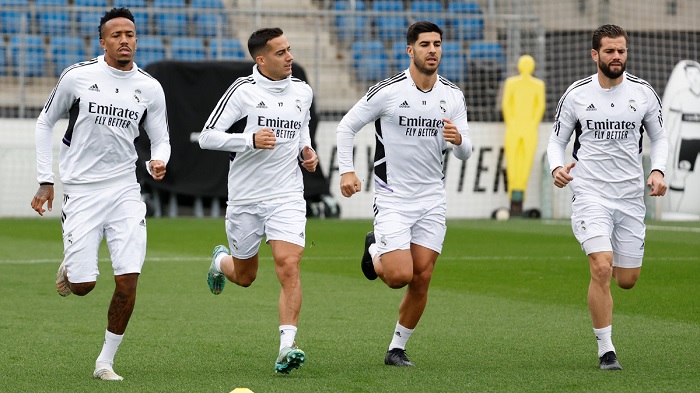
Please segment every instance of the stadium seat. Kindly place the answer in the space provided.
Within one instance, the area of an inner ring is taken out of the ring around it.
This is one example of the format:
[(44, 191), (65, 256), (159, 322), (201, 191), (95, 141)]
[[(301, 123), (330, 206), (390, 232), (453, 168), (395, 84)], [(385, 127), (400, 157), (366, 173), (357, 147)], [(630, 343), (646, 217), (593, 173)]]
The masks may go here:
[(82, 11), (76, 11), (77, 15), (77, 26), (78, 34), (83, 36), (92, 38), (99, 37), (98, 27), (100, 20), (104, 14), (104, 12)]
[(165, 59), (166, 57), (166, 48), (163, 41), (163, 38), (159, 36), (141, 36), (138, 38), (137, 49), (134, 60), (141, 69), (145, 68), (148, 64)]
[(223, 9), (224, 7), (222, 0), (192, 0), (191, 3), (191, 8), (217, 9)]
[(188, 19), (186, 11), (186, 5), (184, 0), (153, 0), (153, 7), (159, 10), (154, 17), (155, 29), (153, 33), (158, 35), (169, 36), (183, 36), (188, 35)]
[(192, 18), (192, 22), (194, 29), (194, 35), (202, 37), (213, 37), (219, 35), (226, 35), (226, 32), (231, 30), (225, 13), (223, 11), (224, 7), (221, 0), (192, 0), (190, 6)]
[(467, 79), (467, 56), (460, 42), (456, 41), (442, 41), (442, 56), (439, 70), (439, 74), (445, 77), (454, 83), (461, 86)]
[(39, 34), (50, 36), (59, 34), (67, 34), (70, 32), (72, 25), (70, 14), (67, 10), (68, 4), (66, 0), (35, 0), (37, 29)]
[(448, 30), (449, 36), (457, 40), (470, 41), (479, 40), (483, 40), (484, 36), (484, 22), (482, 10), (476, 2), (453, 0), (447, 5), (447, 12), (451, 17)]
[(225, 13), (218, 12), (216, 13), (205, 12), (201, 10), (196, 10), (192, 19), (194, 30), (194, 35), (202, 37), (214, 37), (220, 35), (225, 36), (227, 31), (231, 29)]
[(43, 36), (35, 35), (15, 35), (10, 37), (9, 47), (10, 47), (11, 62), (13, 66), (13, 75), (17, 76), (21, 74), (30, 77), (37, 77), (45, 75), (45, 68), (46, 64), (45, 59), (46, 54), (44, 40)]
[(104, 54), (104, 50), (102, 48), (98, 39), (96, 38), (92, 38), (92, 36), (89, 40), (89, 50), (88, 57), (96, 57), (101, 55)]
[(6, 47), (4, 39), (3, 40), (1, 36), (0, 39), (0, 75), (7, 75), (7, 64)]
[(5, 34), (12, 34), (27, 33), (31, 32), (31, 27), (32, 23), (29, 11), (23, 11), (22, 8), (27, 9), (29, 8), (29, 4), (28, 0), (0, 0), (0, 31)]
[(235, 60), (246, 59), (246, 54), (239, 40), (234, 38), (224, 38), (220, 39), (210, 39), (208, 50), (209, 50), (208, 57), (212, 60)]
[[(378, 38), (385, 42), (393, 42), (402, 38), (405, 38), (408, 22), (403, 13), (405, 10), (402, 0), (376, 0), (372, 2), (372, 11), (383, 13), (375, 16), (373, 25), (376, 29)], [(400, 16), (393, 14), (397, 12), (403, 15)]]
[[(365, 13), (366, 7), (364, 1), (356, 0), (355, 3), (355, 11), (359, 11), (356, 15), (350, 16), (346, 14), (337, 14), (335, 17), (334, 22), (338, 39), (342, 42), (346, 42), (350, 40), (361, 40), (366, 38), (368, 23), (368, 19)], [(351, 11), (351, 4), (349, 0), (337, 0), (334, 5), (334, 10), (340, 12)]]
[(75, 17), (78, 33), (78, 34), (89, 37), (98, 37), (98, 28), (100, 20), (104, 15), (105, 10), (109, 9), (109, 4), (108, 0), (74, 0), (73, 4), (75, 8), (76, 18)]
[(137, 30), (137, 36), (151, 34), (152, 29), (150, 25), (151, 18), (147, 10), (148, 4), (147, 6), (146, 0), (113, 0), (114, 7), (124, 7), (129, 9), (132, 13), (134, 17)]
[(409, 11), (410, 10), (413, 21), (427, 20), (436, 24), (445, 30), (445, 21), (442, 15), (444, 9), (440, 0), (413, 0), (410, 5)]
[(501, 46), (498, 42), (480, 41), (475, 41), (470, 43), (468, 50), (468, 54), (470, 63), (476, 63), (489, 64), (488, 67), (497, 66), (500, 70), (504, 70), (506, 65), (506, 60), (504, 52)]
[(202, 38), (196, 37), (173, 37), (170, 42), (171, 58), (175, 60), (192, 61), (201, 61), (206, 60), (206, 55), (204, 41)]
[(85, 53), (84, 42), (82, 37), (76, 36), (56, 36), (50, 38), (50, 50), (54, 76), (59, 76), (66, 67), (79, 62), (87, 60)]
[(407, 44), (405, 39), (396, 41), (392, 44), (391, 49), (391, 58), (393, 71), (397, 73), (404, 70), (409, 67), (410, 62), (410, 58), (406, 51)]
[(355, 41), (352, 46), (353, 64), (359, 82), (375, 82), (390, 76), (389, 60), (383, 42), (376, 40), (369, 41)]

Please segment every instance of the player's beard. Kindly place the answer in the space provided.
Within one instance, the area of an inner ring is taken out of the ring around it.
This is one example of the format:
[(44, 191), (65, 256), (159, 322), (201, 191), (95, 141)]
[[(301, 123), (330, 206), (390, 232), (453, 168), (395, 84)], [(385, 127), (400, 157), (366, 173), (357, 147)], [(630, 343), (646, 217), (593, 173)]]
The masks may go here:
[(605, 76), (610, 79), (616, 79), (620, 77), (624, 72), (626, 68), (626, 62), (622, 63), (623, 62), (620, 62), (621, 66), (619, 71), (612, 71), (609, 65), (599, 61), (598, 63), (598, 67)]
[[(415, 58), (414, 58), (413, 62), (417, 70), (421, 73), (425, 75), (431, 76), (437, 72), (438, 67), (436, 67), (434, 69), (428, 68), (425, 66), (426, 62), (423, 60), (419, 60)], [(438, 65), (439, 67), (439, 62), (438, 60)]]

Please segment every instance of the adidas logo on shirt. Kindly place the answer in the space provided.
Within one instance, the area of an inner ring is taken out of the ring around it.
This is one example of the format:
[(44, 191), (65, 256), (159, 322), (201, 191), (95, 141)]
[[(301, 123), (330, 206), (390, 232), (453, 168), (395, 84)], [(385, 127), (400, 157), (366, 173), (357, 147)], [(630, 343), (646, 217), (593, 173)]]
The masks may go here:
[(590, 104), (586, 109), (586, 111), (595, 111), (597, 110), (593, 104)]
[(258, 104), (257, 104), (256, 108), (262, 108), (267, 109), (267, 107), (263, 101), (262, 101)]
[(94, 85), (90, 86), (88, 90), (91, 91), (100, 92), (99, 88), (98, 88), (97, 84), (92, 84)]
[(408, 101), (403, 101), (399, 106), (399, 108), (410, 108), (410, 105), (406, 102)]

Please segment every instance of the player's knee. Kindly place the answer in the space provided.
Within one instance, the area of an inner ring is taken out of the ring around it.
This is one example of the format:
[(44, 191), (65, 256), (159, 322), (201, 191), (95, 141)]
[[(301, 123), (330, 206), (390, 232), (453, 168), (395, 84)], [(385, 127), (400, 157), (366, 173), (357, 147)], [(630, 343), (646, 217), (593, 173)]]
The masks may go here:
[(384, 276), (384, 281), (389, 287), (393, 289), (397, 289), (402, 288), (410, 283), (412, 278), (412, 275), (400, 272), (397, 274), (387, 275), (386, 273)]
[(237, 280), (230, 280), (232, 281), (238, 285), (242, 287), (247, 287), (251, 286), (254, 281), (256, 280), (257, 276), (255, 273), (251, 273), (247, 274), (241, 274), (235, 279)]
[(619, 274), (615, 274), (615, 279), (618, 286), (623, 289), (630, 289), (634, 287), (638, 279), (639, 274), (625, 274), (623, 275)]
[(637, 281), (617, 281), (618, 286), (623, 289), (631, 289), (635, 286), (636, 282)]
[(95, 287), (96, 283), (97, 282), (86, 282), (84, 283), (72, 283), (70, 284), (70, 288), (72, 293), (78, 296), (84, 296), (91, 292)]

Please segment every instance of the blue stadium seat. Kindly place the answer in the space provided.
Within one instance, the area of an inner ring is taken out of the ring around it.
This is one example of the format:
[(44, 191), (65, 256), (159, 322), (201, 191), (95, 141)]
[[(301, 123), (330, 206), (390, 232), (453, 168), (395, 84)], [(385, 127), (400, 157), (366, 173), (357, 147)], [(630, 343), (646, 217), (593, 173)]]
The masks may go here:
[(24, 11), (20, 10), (20, 7), (26, 7), (28, 10), (29, 4), (28, 0), (0, 0), (0, 32), (7, 34), (29, 33), (31, 30), (32, 21), (29, 11)]
[(54, 76), (59, 76), (67, 66), (86, 60), (85, 50), (83, 38), (78, 36), (55, 36), (50, 38), (50, 50)]
[(67, 34), (71, 31), (72, 22), (70, 17), (70, 13), (66, 11), (68, 4), (66, 0), (35, 0), (37, 28), (39, 34), (47, 35), (47, 36), (59, 34)]
[(94, 37), (98, 37), (98, 28), (100, 20), (104, 15), (105, 11), (110, 8), (108, 0), (74, 0), (73, 3), (76, 9), (76, 17), (75, 17), (78, 33), (83, 36)]
[[(355, 3), (355, 11), (359, 11), (355, 16), (343, 15), (345, 14), (337, 15), (336, 14), (334, 22), (338, 38), (340, 41), (345, 42), (351, 40), (360, 40), (366, 38), (368, 27), (368, 18), (365, 13), (366, 7), (364, 1), (356, 0)], [(343, 12), (344, 11), (350, 11), (351, 4), (349, 0), (337, 0), (334, 5), (334, 10)]]
[(442, 41), (442, 56), (439, 70), (439, 74), (445, 77), (455, 84), (462, 85), (467, 79), (467, 57), (466, 53), (463, 49), (461, 43), (457, 41)]
[(77, 7), (97, 7), (104, 8), (106, 12), (108, 10), (106, 9), (110, 7), (110, 1), (108, 0), (73, 0), (73, 5)]
[(192, 22), (194, 29), (194, 35), (202, 37), (213, 37), (220, 34), (223, 35), (230, 29), (226, 14), (222, 12), (224, 6), (221, 0), (192, 0), (190, 4), (190, 8), (193, 12), (191, 13), (192, 17)]
[(188, 21), (185, 0), (153, 0), (153, 7), (159, 10), (154, 17), (154, 21), (155, 27), (154, 34), (166, 36), (183, 36), (188, 35)]
[(391, 55), (392, 65), (393, 71), (397, 73), (404, 70), (409, 67), (411, 60), (406, 51), (407, 44), (405, 39), (396, 41), (392, 44), (391, 49)]
[(193, 8), (216, 9), (223, 9), (224, 7), (222, 0), (192, 0), (190, 5), (192, 9)]
[(100, 22), (100, 19), (104, 16), (104, 12), (82, 11), (77, 11), (77, 26), (78, 34), (91, 38), (95, 37), (99, 37), (98, 27)]
[(482, 10), (476, 2), (453, 0), (447, 5), (447, 13), (455, 19), (449, 19), (448, 32), (453, 39), (468, 41), (483, 40), (484, 36), (484, 22)]
[(147, 10), (148, 6), (146, 0), (113, 0), (114, 7), (124, 7), (129, 9), (132, 13), (134, 17), (137, 30), (137, 36), (151, 34), (152, 29), (150, 25), (151, 17)]
[(6, 47), (4, 39), (0, 38), (0, 75), (7, 75), (7, 66)]
[(211, 39), (208, 48), (209, 51), (208, 56), (210, 60), (238, 60), (247, 58), (246, 54), (239, 40), (234, 38), (223, 38), (221, 39)]
[(383, 43), (378, 40), (373, 40), (369, 41), (355, 41), (352, 46), (353, 64), (359, 82), (374, 82), (389, 77), (391, 72), (389, 66), (389, 60)]
[(194, 35), (202, 37), (214, 37), (218, 35), (226, 35), (227, 29), (230, 29), (230, 24), (227, 19), (225, 14), (220, 12), (214, 13), (207, 12), (200, 10), (196, 10), (192, 20), (194, 28)]
[(468, 50), (469, 61), (477, 66), (493, 67), (495, 66), (504, 71), (506, 64), (506, 58), (503, 50), (501, 46), (498, 42), (482, 41), (475, 41), (470, 43)]
[(102, 48), (98, 39), (96, 38), (90, 38), (89, 41), (89, 50), (88, 57), (96, 57), (104, 54), (104, 50)]
[(135, 56), (135, 61), (140, 68), (145, 68), (148, 64), (166, 59), (166, 49), (162, 37), (158, 36), (141, 36), (138, 38), (137, 49)]
[(372, 11), (383, 12), (383, 14), (375, 15), (373, 24), (376, 29), (378, 38), (385, 42), (393, 42), (402, 38), (405, 38), (408, 22), (405, 16), (400, 16), (392, 14), (394, 12), (405, 12), (402, 0), (376, 0), (372, 2)]
[(17, 75), (22, 74), (26, 76), (33, 77), (44, 76), (46, 63), (45, 59), (46, 53), (43, 36), (35, 35), (15, 35), (10, 37), (9, 45), (10, 49), (11, 61), (14, 69), (12, 74)]
[(206, 60), (206, 55), (204, 41), (201, 37), (173, 37), (170, 42), (171, 58), (176, 60), (191, 61), (201, 61)]
[(440, 0), (413, 0), (410, 5), (409, 9), (414, 20), (416, 21), (423, 20), (427, 20), (436, 24), (443, 29), (446, 29), (445, 21), (441, 14), (442, 14), (444, 9)]

